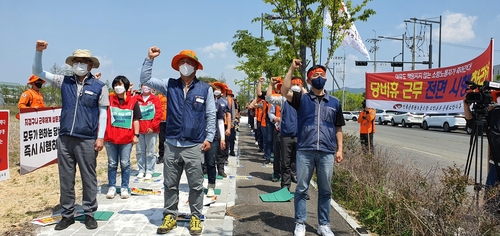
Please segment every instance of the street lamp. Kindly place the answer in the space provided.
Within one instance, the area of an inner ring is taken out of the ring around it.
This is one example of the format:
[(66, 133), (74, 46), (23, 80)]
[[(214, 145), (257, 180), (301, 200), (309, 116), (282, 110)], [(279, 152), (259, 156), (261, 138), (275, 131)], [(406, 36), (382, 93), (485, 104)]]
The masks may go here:
[[(399, 53), (399, 54), (393, 57), (393, 62), (395, 62), (395, 58), (399, 56), (400, 55), (404, 54), (403, 53)], [(393, 66), (393, 71), (394, 73), (395, 69)], [(403, 69), (402, 68), (402, 70), (403, 70)]]
[[(404, 62), (404, 46), (405, 46), (404, 42), (405, 38), (405, 34), (402, 34), (402, 38), (389, 37), (383, 36), (378, 36), (378, 38), (389, 39), (394, 40), (398, 40), (402, 41), (402, 50), (400, 54), (401, 56), (402, 54), (402, 60), (400, 61)], [(403, 66), (402, 68), (402, 72), (404, 70)], [(394, 72), (394, 67), (393, 70)]]

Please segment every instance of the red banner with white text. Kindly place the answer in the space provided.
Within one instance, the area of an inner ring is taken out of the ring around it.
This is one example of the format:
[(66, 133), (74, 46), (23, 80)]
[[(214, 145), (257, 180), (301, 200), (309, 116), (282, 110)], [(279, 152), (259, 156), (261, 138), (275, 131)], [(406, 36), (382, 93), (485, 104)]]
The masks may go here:
[(472, 60), (465, 63), (453, 66), (433, 69), (396, 72), (378, 73), (366, 73), (366, 92), (367, 106), (372, 108), (425, 113), (442, 113), (463, 112), (463, 100), (469, 86), (464, 82), (468, 81), (472, 81), (480, 85), (485, 81), (492, 81), (492, 73), (493, 39), (491, 39), (489, 46), (482, 54)]

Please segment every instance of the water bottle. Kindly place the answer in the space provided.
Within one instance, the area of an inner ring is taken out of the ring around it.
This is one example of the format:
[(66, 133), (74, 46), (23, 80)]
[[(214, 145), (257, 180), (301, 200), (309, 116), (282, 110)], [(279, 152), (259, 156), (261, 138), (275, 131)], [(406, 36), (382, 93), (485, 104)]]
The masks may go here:
[(98, 187), (97, 185), (97, 196), (100, 196), (101, 194), (101, 182), (99, 179), (97, 182)]

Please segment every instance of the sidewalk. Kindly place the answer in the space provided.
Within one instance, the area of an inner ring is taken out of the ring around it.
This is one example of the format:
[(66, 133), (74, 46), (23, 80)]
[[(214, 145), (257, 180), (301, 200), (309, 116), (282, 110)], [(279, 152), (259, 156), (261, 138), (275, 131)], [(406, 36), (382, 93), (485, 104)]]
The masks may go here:
[[(204, 207), (203, 212), (205, 217), (202, 235), (292, 235), (294, 226), (293, 199), (289, 202), (273, 203), (263, 203), (258, 195), (264, 193), (270, 193), (279, 190), (279, 183), (271, 182), (272, 165), (268, 166), (262, 166), (261, 153), (257, 152), (252, 135), (246, 125), (246, 119), (242, 118), (240, 130), (235, 146), (237, 157), (229, 156), (229, 163), (225, 169), (228, 178), (216, 179), (216, 189), (221, 189), (221, 194), (217, 196), (216, 202)], [(88, 230), (83, 223), (78, 221), (63, 231), (54, 231), (54, 225), (41, 227), (38, 236), (60, 235), (157, 235), (156, 230), (163, 220), (163, 165), (155, 165), (155, 173), (162, 173), (149, 182), (140, 182), (134, 177), (137, 173), (137, 166), (132, 166), (130, 187), (153, 189), (158, 189), (162, 191), (161, 195), (131, 195), (129, 199), (121, 199), (119, 195), (112, 199), (106, 199), (107, 186), (103, 185), (98, 200), (98, 211), (110, 211), (114, 214), (106, 221), (98, 221), (99, 228), (92, 230)], [(332, 229), (336, 235), (368, 235), (358, 233), (355, 229), (360, 226), (332, 200), (331, 221)], [(312, 185), (309, 191), (311, 198), (308, 203), (307, 235), (316, 231), (317, 221), (316, 214), (317, 192)], [(187, 202), (189, 189), (184, 172), (180, 181), (179, 198), (179, 212), (190, 212)], [(185, 222), (178, 222), (178, 227), (165, 235), (189, 235), (189, 221)], [(206, 178), (203, 185), (207, 188), (208, 182)], [(295, 189), (294, 183), (291, 190)], [(118, 182), (121, 177), (117, 177)], [(81, 198), (76, 201), (81, 202)]]
[[(130, 199), (122, 199), (117, 194), (114, 199), (106, 199), (106, 195), (108, 187), (103, 184), (98, 200), (98, 212), (103, 211), (109, 211), (114, 212), (109, 221), (98, 221), (99, 228), (92, 230), (88, 230), (82, 222), (77, 221), (72, 225), (66, 229), (61, 231), (54, 231), (54, 225), (41, 227), (38, 236), (67, 235), (104, 235), (108, 236), (117, 235), (156, 235), (157, 227), (162, 224), (163, 216), (163, 206), (164, 200), (163, 193), (163, 164), (155, 165), (155, 173), (162, 173), (157, 177), (153, 177), (152, 181), (146, 182), (138, 180), (135, 176), (138, 168), (133, 166), (130, 182), (130, 187), (153, 189), (158, 189), (162, 191), (161, 195), (130, 195)], [(226, 216), (226, 207), (234, 205), (236, 180), (233, 178), (236, 172), (236, 168), (230, 166), (235, 166), (236, 158), (229, 156), (229, 165), (225, 168), (229, 178), (216, 179), (216, 189), (221, 189), (221, 194), (217, 196), (216, 202), (204, 207), (203, 212), (205, 219), (203, 225), (203, 235), (211, 235), (215, 236), (224, 235), (233, 235), (233, 221), (232, 217)], [(187, 179), (184, 172), (180, 181), (179, 194), (179, 212), (191, 213), (187, 203), (189, 190)], [(189, 220), (185, 222), (178, 222), (178, 227), (165, 235), (180, 235), (184, 236), (189, 235)], [(117, 186), (121, 185), (119, 175), (117, 178)], [(204, 184), (206, 189), (209, 180), (205, 179)], [(77, 210), (81, 210), (81, 206), (78, 205)], [(81, 202), (81, 198), (76, 201)], [(210, 199), (205, 198), (206, 201)]]

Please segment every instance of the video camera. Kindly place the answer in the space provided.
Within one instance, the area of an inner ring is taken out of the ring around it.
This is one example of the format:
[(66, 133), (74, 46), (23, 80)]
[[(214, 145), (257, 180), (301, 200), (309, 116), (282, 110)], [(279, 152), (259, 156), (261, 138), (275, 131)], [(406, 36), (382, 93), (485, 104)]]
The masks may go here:
[(466, 94), (465, 101), (468, 103), (475, 103), (475, 108), (487, 107), (484, 105), (489, 105), (493, 103), (495, 101), (492, 95), (492, 90), (500, 90), (500, 83), (488, 81), (484, 81), (483, 85), (479, 85), (472, 81), (466, 81), (465, 83), (469, 85), (469, 88), (466, 90), (476, 90), (477, 88), (477, 92), (470, 92)]

